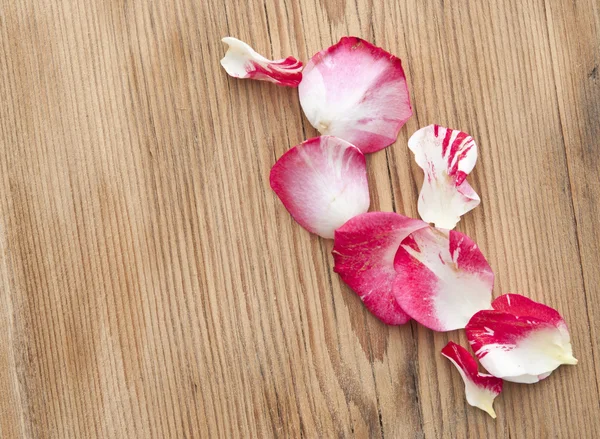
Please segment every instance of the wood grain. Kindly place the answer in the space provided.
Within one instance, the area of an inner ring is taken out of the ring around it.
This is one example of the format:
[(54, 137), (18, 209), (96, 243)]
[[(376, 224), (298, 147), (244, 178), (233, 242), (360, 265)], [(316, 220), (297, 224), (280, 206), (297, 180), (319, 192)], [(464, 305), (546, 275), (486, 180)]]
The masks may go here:
[[(600, 271), (597, 258), (600, 253), (600, 6), (596, 0), (467, 1), (279, 0), (109, 0), (0, 0), (0, 436), (4, 438), (294, 437), (477, 438), (600, 438)], [(470, 132), (480, 145), (480, 160), (470, 180), (484, 201), (457, 228), (477, 240), (498, 276), (494, 293), (519, 292), (558, 308), (568, 321), (579, 366), (560, 368), (550, 379), (532, 386), (508, 384), (496, 403), (497, 421), (466, 404), (461, 379), (439, 352), (449, 339), (465, 343), (464, 332), (435, 334), (415, 324), (387, 328), (367, 313), (356, 296), (332, 273), (331, 242), (315, 238), (296, 225), (268, 187), (269, 168), (289, 147), (317, 134), (302, 116), (295, 89), (229, 78), (217, 63), (224, 52), (221, 36), (236, 35), (268, 57), (295, 55), (303, 60), (347, 34), (365, 38), (403, 58), (415, 113), (393, 146), (368, 158), (373, 210), (394, 210), (414, 217), (422, 175), (406, 147), (407, 137), (419, 127), (434, 122)]]

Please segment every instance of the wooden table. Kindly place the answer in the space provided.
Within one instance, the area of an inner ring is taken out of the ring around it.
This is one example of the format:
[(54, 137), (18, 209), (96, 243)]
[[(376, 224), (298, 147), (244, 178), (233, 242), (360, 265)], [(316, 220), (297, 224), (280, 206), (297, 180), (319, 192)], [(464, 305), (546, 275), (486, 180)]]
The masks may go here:
[[(9, 438), (373, 437), (378, 438), (599, 438), (600, 321), (600, 4), (595, 0), (470, 1), (278, 0), (0, 0), (0, 437)], [(367, 157), (373, 210), (394, 211), (414, 216), (422, 175), (406, 145), (415, 129), (434, 122), (469, 132), (479, 143), (480, 159), (470, 180), (483, 202), (463, 219), (457, 229), (476, 239), (496, 273), (495, 296), (508, 292), (522, 293), (559, 309), (569, 325), (579, 366), (559, 368), (550, 379), (532, 386), (508, 384), (496, 402), (497, 420), (466, 404), (462, 379), (439, 351), (450, 339), (466, 345), (465, 332), (434, 333), (414, 323), (388, 328), (373, 317), (332, 271), (331, 242), (308, 234), (295, 223), (268, 186), (270, 166), (290, 147), (317, 134), (303, 117), (295, 89), (229, 78), (219, 65), (225, 35), (240, 37), (268, 57), (296, 56), (303, 60), (347, 34), (363, 37), (403, 58), (415, 112), (392, 147)]]

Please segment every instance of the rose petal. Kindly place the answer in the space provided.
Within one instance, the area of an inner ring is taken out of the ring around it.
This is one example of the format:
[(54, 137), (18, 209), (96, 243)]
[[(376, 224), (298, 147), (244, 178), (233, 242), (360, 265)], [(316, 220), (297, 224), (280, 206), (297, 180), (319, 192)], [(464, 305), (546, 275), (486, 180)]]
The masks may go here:
[(464, 234), (454, 231), (446, 231), (428, 227), (416, 231), (403, 240), (395, 258), (395, 267), (397, 274), (394, 289), (395, 296), (403, 310), (421, 324), (436, 331), (447, 331), (464, 328), (473, 314), (480, 310), (489, 308), (494, 279), (494, 275), (487, 261), (475, 243)]
[(480, 199), (465, 179), (475, 165), (477, 158), (477, 147), (472, 137), (463, 132), (434, 125), (430, 125), (415, 132), (409, 140), (408, 145), (415, 155), (416, 162), (423, 169), (425, 176), (419, 197), (418, 206), (419, 213), (423, 220), (440, 228), (451, 229), (455, 227), (461, 216), (474, 208), (480, 203)]
[(295, 220), (306, 229), (325, 238), (333, 238), (335, 230), (353, 217), (367, 211), (370, 203), (365, 158), (359, 149), (343, 140), (332, 136), (322, 136), (308, 140), (286, 152), (272, 168), (270, 176), (271, 186)]
[(371, 153), (384, 148), (395, 141), (401, 128), (412, 113), (405, 76), (400, 59), (377, 47), (368, 42), (355, 37), (343, 37), (337, 44), (314, 55), (307, 64), (299, 88), (300, 102), (306, 116), (312, 125), (323, 134), (335, 135), (359, 147), (363, 153)]
[(394, 267), (394, 258), (400, 244), (405, 237), (419, 228), (428, 227), (426, 223), (394, 213), (386, 212), (370, 212), (354, 217), (335, 231), (333, 254), (335, 263), (334, 270), (359, 296), (369, 310), (384, 323), (392, 325), (401, 325), (411, 320), (397, 302), (392, 292), (394, 279), (396, 275)]
[(573, 357), (569, 332), (565, 322), (557, 311), (547, 306), (517, 294), (506, 294), (496, 299), (492, 304), (493, 310), (480, 311), (472, 317), (466, 328), (467, 336), (472, 347), (483, 366), (493, 375), (508, 381), (523, 383), (534, 383), (545, 378), (554, 370), (563, 364), (577, 364), (577, 360)]
[(501, 378), (507, 381), (523, 384), (532, 384), (540, 381), (544, 379), (549, 376), (552, 372), (540, 375), (533, 375), (525, 374), (513, 377), (509, 377)]
[(292, 57), (273, 61), (266, 58), (256, 52), (247, 44), (233, 37), (226, 37), (221, 40), (229, 46), (229, 47), (223, 59), (221, 59), (221, 64), (228, 74), (233, 77), (242, 79), (247, 78), (272, 82), (280, 85), (292, 87), (297, 87), (302, 78), (302, 62)]
[(441, 353), (455, 365), (459, 372), (465, 384), (465, 392), (467, 401), (470, 405), (481, 409), (489, 414), (492, 418), (496, 418), (496, 414), (493, 408), (493, 402), (497, 395), (502, 391), (503, 381), (489, 374), (479, 373), (476, 361), (466, 349), (451, 341), (442, 349)]

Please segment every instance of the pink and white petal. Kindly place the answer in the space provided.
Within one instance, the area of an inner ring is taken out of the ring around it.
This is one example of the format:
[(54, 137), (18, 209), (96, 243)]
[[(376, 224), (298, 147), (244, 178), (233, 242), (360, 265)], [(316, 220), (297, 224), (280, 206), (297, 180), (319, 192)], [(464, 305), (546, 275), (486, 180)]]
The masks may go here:
[(440, 352), (451, 361), (458, 370), (465, 384), (465, 392), (467, 401), (470, 405), (481, 409), (489, 414), (492, 418), (496, 418), (496, 414), (493, 408), (493, 401), (502, 390), (503, 385), (503, 381), (500, 379), (488, 374), (480, 373), (475, 359), (468, 352), (465, 348), (451, 341)]
[(229, 47), (223, 59), (221, 59), (221, 64), (228, 74), (233, 77), (242, 79), (247, 78), (272, 82), (282, 86), (297, 87), (302, 79), (302, 62), (292, 57), (278, 60), (270, 60), (257, 53), (247, 44), (233, 37), (226, 37), (221, 40), (229, 46)]
[(404, 238), (414, 231), (429, 226), (423, 221), (406, 217), (393, 212), (368, 212), (353, 218), (335, 231), (333, 254), (335, 264), (334, 271), (338, 273), (344, 282), (357, 293), (368, 309), (372, 313), (383, 322), (390, 325), (401, 325), (411, 320), (397, 302), (393, 294), (393, 284), (396, 274), (394, 267), (394, 258), (400, 244)]
[(519, 376), (515, 376), (507, 378), (503, 378), (504, 380), (516, 383), (523, 384), (533, 384), (538, 382), (548, 377), (552, 373), (550, 372), (545, 374), (539, 375), (532, 375), (524, 374)]
[(565, 322), (556, 310), (520, 295), (508, 294), (500, 297), (492, 303), (494, 310), (487, 310), (479, 312), (473, 316), (466, 328), (467, 337), (474, 351), (482, 364), (491, 374), (509, 381), (524, 383), (534, 383), (545, 378), (562, 364), (577, 365), (577, 361), (573, 356), (569, 332)]
[(335, 230), (355, 216), (367, 212), (370, 202), (365, 157), (358, 148), (343, 140), (332, 136), (322, 136), (308, 140), (286, 152), (274, 165), (270, 174), (270, 185), (295, 220), (306, 229), (325, 238), (333, 238)]
[(453, 229), (462, 216), (477, 206), (480, 202), (480, 198), (466, 181), (466, 176), (471, 172), (477, 160), (477, 147), (472, 137), (463, 132), (446, 128), (436, 125), (430, 125), (416, 131), (409, 140), (408, 145), (410, 149), (414, 154), (417, 164), (423, 169), (425, 176), (419, 197), (418, 206), (419, 213), (424, 221), (431, 223), (440, 228)]
[(410, 117), (412, 112), (406, 80), (400, 59), (364, 40), (354, 37), (343, 37), (337, 44), (315, 54), (305, 67), (302, 81), (299, 86), (300, 103), (308, 120), (322, 134), (335, 135), (359, 147), (363, 153), (371, 153), (387, 147), (395, 141), (401, 128)]
[(435, 182), (429, 184), (424, 181), (418, 200), (418, 213), (425, 222), (434, 224), (437, 227), (447, 229), (453, 229), (460, 220), (461, 216), (478, 206), (480, 203), (480, 198), (465, 180), (458, 188), (450, 184)]
[(488, 263), (476, 244), (464, 234), (454, 231), (445, 231), (429, 227), (415, 231), (403, 240), (395, 258), (395, 267), (397, 274), (394, 284), (394, 294), (402, 309), (415, 320), (427, 327), (436, 331), (448, 331), (464, 328), (473, 314), (481, 310), (490, 308), (491, 296), (494, 280), (494, 275)]
[(504, 311), (519, 317), (532, 317), (548, 323), (554, 326), (566, 326), (566, 323), (558, 311), (542, 303), (536, 302), (529, 298), (519, 294), (507, 293), (495, 299), (492, 303), (492, 308), (498, 311)]

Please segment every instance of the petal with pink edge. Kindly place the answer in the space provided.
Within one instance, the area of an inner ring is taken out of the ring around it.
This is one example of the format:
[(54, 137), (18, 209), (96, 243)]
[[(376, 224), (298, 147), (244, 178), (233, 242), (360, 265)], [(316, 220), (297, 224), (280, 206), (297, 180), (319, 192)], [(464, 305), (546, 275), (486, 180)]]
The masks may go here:
[(363, 153), (371, 153), (387, 147), (395, 141), (400, 129), (412, 114), (407, 85), (400, 59), (364, 40), (354, 37), (343, 37), (337, 44), (317, 53), (306, 65), (299, 88), (300, 103), (308, 120), (320, 133), (337, 136), (359, 147)]
[(503, 382), (501, 379), (488, 374), (480, 373), (476, 362), (472, 356), (465, 348), (451, 341), (440, 352), (451, 361), (458, 370), (465, 384), (465, 392), (467, 401), (470, 405), (481, 409), (489, 414), (492, 418), (496, 418), (496, 414), (493, 408), (493, 401), (502, 390)]
[(308, 140), (286, 152), (274, 165), (270, 174), (270, 185), (295, 220), (307, 230), (325, 238), (333, 238), (336, 229), (355, 216), (367, 212), (370, 202), (365, 157), (358, 148), (343, 140), (332, 136), (322, 136)]
[(233, 37), (226, 37), (221, 40), (229, 46), (229, 47), (223, 59), (221, 59), (221, 64), (228, 74), (233, 77), (243, 79), (247, 78), (272, 82), (282, 86), (297, 87), (302, 79), (302, 63), (293, 57), (277, 60), (270, 60), (257, 53), (247, 44)]
[(455, 227), (461, 216), (476, 207), (480, 202), (480, 198), (466, 181), (466, 176), (472, 171), (477, 159), (477, 147), (472, 137), (463, 132), (446, 128), (436, 125), (430, 125), (415, 132), (408, 141), (409, 149), (414, 153), (416, 162), (424, 170), (424, 179), (418, 202), (418, 211), (423, 220), (440, 228), (451, 229)]
[(394, 278), (397, 276), (394, 267), (394, 258), (400, 244), (404, 238), (414, 231), (429, 226), (423, 221), (388, 212), (369, 212), (353, 218), (335, 231), (333, 254), (335, 264), (334, 271), (338, 273), (344, 282), (350, 286), (359, 296), (369, 311), (386, 324), (399, 325), (407, 323), (410, 319), (397, 302), (392, 291)]
[(557, 311), (547, 306), (517, 294), (506, 294), (496, 299), (492, 304), (493, 310), (480, 311), (472, 317), (465, 330), (472, 348), (483, 366), (493, 375), (508, 381), (523, 383), (534, 383), (545, 378), (562, 364), (574, 365), (578, 362), (573, 356), (569, 333), (566, 323)]
[(490, 308), (491, 296), (494, 280), (494, 275), (488, 263), (476, 244), (467, 236), (459, 232), (442, 230), (428, 227), (416, 231), (403, 240), (395, 257), (395, 267), (397, 274), (394, 286), (394, 294), (403, 310), (414, 319), (423, 325), (436, 331), (449, 331), (465, 327), (472, 315), (481, 310)]

